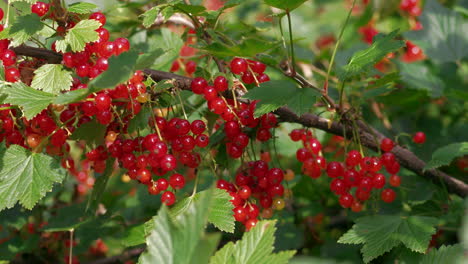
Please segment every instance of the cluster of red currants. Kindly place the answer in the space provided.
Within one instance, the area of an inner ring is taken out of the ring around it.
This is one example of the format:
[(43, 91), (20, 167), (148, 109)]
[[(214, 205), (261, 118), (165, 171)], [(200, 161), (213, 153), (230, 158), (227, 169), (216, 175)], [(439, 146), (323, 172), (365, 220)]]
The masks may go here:
[[(340, 205), (345, 208), (350, 208), (355, 212), (361, 211), (363, 207), (363, 202), (370, 198), (372, 190), (376, 190), (383, 189), (387, 181), (387, 177), (380, 171), (384, 168), (390, 176), (388, 180), (391, 187), (398, 187), (401, 182), (400, 176), (396, 175), (400, 170), (400, 166), (393, 153), (389, 152), (395, 147), (393, 141), (387, 138), (383, 139), (381, 143), (381, 149), (385, 152), (379, 157), (363, 156), (358, 150), (352, 150), (346, 153), (345, 163), (335, 161), (327, 162), (321, 155), (321, 146), (319, 141), (308, 131), (300, 129), (295, 129), (290, 134), (292, 141), (302, 141), (304, 147), (297, 150), (296, 154), (297, 160), (303, 163), (303, 173), (313, 178), (319, 178), (324, 170), (331, 179), (330, 187), (331, 191), (338, 195)], [(395, 190), (388, 188), (381, 191), (381, 199), (385, 202), (392, 203), (396, 196)], [(354, 196), (352, 193), (354, 187)]]
[[(246, 229), (249, 230), (257, 223), (260, 212), (257, 202), (263, 209), (261, 215), (264, 218), (271, 218), (273, 214), (273, 210), (283, 210), (285, 206), (285, 202), (283, 198), (285, 191), (282, 183), (285, 178), (285, 174), (280, 168), (269, 168), (268, 163), (262, 160), (250, 161), (239, 168), (235, 178), (235, 184), (222, 180), (218, 180), (217, 185), (218, 188), (227, 190), (232, 197), (231, 203), (236, 207), (233, 209), (235, 220), (245, 225)], [(285, 173), (290, 174), (293, 173), (290, 169)], [(289, 179), (292, 176), (288, 175)]]

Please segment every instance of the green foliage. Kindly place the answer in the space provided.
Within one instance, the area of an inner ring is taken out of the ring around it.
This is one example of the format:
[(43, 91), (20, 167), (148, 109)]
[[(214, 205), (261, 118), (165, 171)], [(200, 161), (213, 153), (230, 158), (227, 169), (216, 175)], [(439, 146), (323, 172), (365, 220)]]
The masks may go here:
[(125, 82), (129, 80), (132, 74), (138, 58), (138, 53), (135, 51), (131, 51), (120, 54), (118, 57), (111, 57), (109, 60), (109, 66), (108, 70), (104, 72), (89, 83), (89, 89), (93, 92), (97, 92), (107, 88), (113, 88), (117, 85)]
[(82, 100), (86, 98), (89, 92), (88, 89), (76, 89), (78, 90), (73, 90), (59, 95), (55, 98), (54, 103), (57, 104), (67, 104), (77, 102)]
[(46, 64), (34, 71), (35, 75), (30, 86), (35, 89), (40, 90), (54, 94), (58, 94), (62, 91), (68, 91), (72, 84), (73, 79), (71, 73), (65, 69), (62, 65), (58, 64)]
[(249, 57), (255, 57), (257, 54), (265, 52), (274, 48), (278, 46), (279, 42), (273, 42), (258, 38), (247, 38), (242, 40), (239, 44), (233, 45), (228, 45), (221, 42), (215, 42), (206, 46), (202, 47), (202, 49), (214, 55), (222, 57), (240, 56)]
[(31, 210), (37, 202), (45, 196), (46, 192), (50, 191), (54, 183), (60, 183), (64, 179), (65, 173), (60, 167), (59, 162), (53, 158), (44, 154), (38, 153), (34, 153), (17, 145), (12, 145), (7, 150), (3, 144), (0, 146), (0, 162), (1, 166), (0, 175), (0, 211), (6, 208), (12, 208), (18, 202), (24, 207)]
[(79, 52), (84, 50), (86, 44), (98, 40), (99, 37), (97, 32), (95, 30), (99, 28), (102, 25), (97, 20), (89, 19), (85, 19), (87, 20), (82, 20), (77, 23), (73, 28), (69, 29), (66, 35), (64, 40), (60, 40), (56, 41), (56, 50), (62, 52), (66, 52), (68, 47), (70, 47), (71, 51), (75, 52)]
[(109, 158), (111, 159), (106, 160), (106, 167), (103, 173), (97, 176), (92, 192), (90, 196), (86, 207), (86, 211), (95, 211), (97, 208), (99, 203), (100, 203), (106, 189), (108, 182), (110, 178), (113, 174), (118, 174), (118, 170), (115, 170), (114, 167), (115, 159), (113, 158)]
[(400, 73), (401, 80), (407, 84), (409, 88), (423, 90), (428, 92), (431, 97), (440, 97), (444, 91), (445, 85), (441, 78), (436, 75), (432, 72), (428, 66), (422, 63), (415, 63), (409, 64), (403, 63), (399, 63)]
[(338, 240), (339, 243), (352, 244), (364, 244), (361, 250), (365, 262), (367, 263), (396, 247), (402, 243), (408, 248), (417, 252), (424, 253), (427, 248), (432, 235), (436, 232), (434, 227), (437, 223), (437, 219), (432, 217), (411, 216), (389, 215), (376, 215), (363, 217), (356, 220), (356, 224)]
[(83, 140), (87, 146), (94, 147), (98, 146), (104, 142), (104, 138), (106, 134), (106, 126), (103, 125), (94, 120), (91, 121), (83, 124), (78, 127), (77, 128), (70, 137), (70, 139), (77, 140)]
[(44, 229), (45, 231), (50, 232), (69, 231), (75, 229), (88, 222), (91, 219), (85, 219), (84, 213), (85, 211), (85, 206), (84, 202), (79, 204), (75, 204), (61, 208), (56, 211), (56, 215), (50, 219), (47, 225)]
[(343, 80), (349, 79), (357, 76), (362, 73), (366, 72), (374, 65), (382, 59), (389, 53), (393, 52), (405, 46), (404, 42), (400, 40), (394, 40), (399, 30), (396, 30), (386, 35), (381, 34), (374, 37), (374, 41), (370, 47), (364, 50), (355, 53), (351, 58), (348, 64), (341, 69), (338, 73), (340, 79)]
[(44, 24), (42, 24), (39, 17), (35, 14), (31, 14), (18, 17), (11, 26), (4, 29), (0, 34), (0, 39), (5, 39), (7, 38), (12, 39), (10, 45), (14, 47), (18, 46), (24, 43), (29, 40), (32, 36), (36, 34), (44, 28)]
[(269, 81), (271, 82), (264, 83), (248, 92), (244, 97), (245, 98), (253, 100), (259, 100), (254, 113), (255, 117), (258, 117), (269, 112), (271, 112), (283, 106), (287, 106), (293, 110), (296, 114), (301, 115), (304, 113), (309, 111), (315, 102), (317, 96), (321, 94), (311, 88), (298, 88), (292, 81)]
[(77, 2), (77, 3), (70, 4), (67, 11), (69, 12), (81, 14), (85, 14), (90, 13), (95, 9), (98, 7), (94, 4), (85, 2)]
[(152, 115), (152, 109), (149, 107), (145, 107), (132, 119), (129, 123), (128, 128), (128, 132), (131, 133), (141, 130), (145, 129), (144, 128), (148, 127), (148, 123), (149, 119)]
[(463, 249), (461, 245), (460, 244), (457, 244), (448, 246), (443, 245), (437, 249), (433, 249), (426, 255), (422, 258), (420, 264), (428, 264), (449, 263), (455, 263), (453, 264), (461, 263), (459, 264), (464, 263), (463, 258)]
[(36, 90), (28, 86), (21, 82), (11, 83), (11, 84), (3, 89), (3, 93), (7, 95), (7, 97), (3, 102), (19, 106), (22, 110), (24, 115), (27, 119), (31, 119), (45, 109), (51, 104), (55, 97), (55, 95), (49, 93)]
[(291, 11), (295, 9), (308, 0), (290, 0), (286, 1), (282, 0), (264, 0), (264, 1), (267, 5), (281, 9), (288, 11)]
[(454, 143), (440, 148), (433, 152), (431, 161), (427, 163), (424, 169), (426, 170), (436, 168), (450, 164), (455, 158), (465, 156), (463, 155), (468, 155), (468, 142), (461, 142), (459, 143)]
[(444, 62), (452, 62), (460, 60), (468, 55), (468, 51), (466, 47), (468, 44), (468, 36), (463, 33), (468, 31), (468, 22), (460, 14), (445, 7), (435, 0), (425, 1), (424, 11), (419, 19), (420, 19), (423, 29), (419, 31), (412, 31), (405, 34), (404, 36), (419, 45), (420, 45), (426, 55), (433, 60), (441, 63)]
[(263, 263), (288, 263), (288, 261), (295, 253), (295, 251), (284, 251), (277, 253), (273, 253), (274, 235), (276, 230), (275, 225), (275, 221), (259, 221), (257, 225), (248, 232), (246, 232), (241, 240), (235, 243), (230, 242), (217, 252), (210, 260), (210, 264), (226, 264), (243, 263), (247, 264), (252, 263), (258, 264)]

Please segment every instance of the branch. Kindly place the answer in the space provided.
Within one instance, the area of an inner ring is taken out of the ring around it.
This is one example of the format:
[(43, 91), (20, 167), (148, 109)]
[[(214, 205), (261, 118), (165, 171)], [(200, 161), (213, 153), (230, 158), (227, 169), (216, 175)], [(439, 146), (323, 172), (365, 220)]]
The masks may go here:
[[(436, 184), (446, 186), (449, 192), (454, 193), (462, 197), (468, 196), (468, 184), (465, 183), (439, 170), (434, 169), (423, 171), (426, 163), (420, 159), (412, 152), (398, 145), (393, 148), (392, 152), (402, 166), (425, 178), (430, 180)], [(344, 131), (346, 131), (346, 138), (353, 138), (353, 127), (342, 122), (332, 122), (313, 114), (305, 114), (300, 117), (287, 107), (281, 107), (275, 111), (282, 121), (302, 124), (307, 127), (313, 127), (340, 136), (345, 136)], [(385, 137), (382, 133), (358, 120), (360, 142), (365, 146), (375, 151), (379, 149), (378, 143)], [(191, 90), (190, 86), (191, 78), (171, 73), (149, 69), (143, 71), (154, 80), (158, 81), (165, 80), (173, 80), (176, 87), (183, 90)], [(60, 63), (61, 54), (49, 50), (22, 46), (13, 49), (20, 55), (35, 57), (46, 59), (50, 63)]]

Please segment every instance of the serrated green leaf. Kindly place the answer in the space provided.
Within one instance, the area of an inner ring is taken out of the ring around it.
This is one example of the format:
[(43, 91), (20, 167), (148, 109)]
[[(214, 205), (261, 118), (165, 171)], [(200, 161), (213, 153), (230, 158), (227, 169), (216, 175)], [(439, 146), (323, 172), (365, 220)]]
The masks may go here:
[(149, 119), (151, 116), (152, 111), (151, 107), (147, 106), (146, 106), (142, 108), (140, 112), (131, 119), (128, 126), (128, 133), (132, 133), (138, 131), (138, 130), (142, 130), (148, 127), (148, 123)]
[(410, 63), (412, 64), (404, 63), (399, 63), (400, 73), (401, 79), (404, 83), (408, 84), (408, 88), (416, 89), (420, 90), (424, 90), (428, 92), (430, 96), (434, 98), (439, 97), (443, 94), (445, 87), (443, 80), (430, 70), (428, 66), (422, 63)]
[(440, 148), (435, 151), (432, 155), (432, 159), (426, 165), (424, 169), (425, 170), (437, 168), (445, 165), (449, 165), (455, 158), (463, 156), (468, 154), (468, 142), (462, 142), (458, 143), (454, 143)]
[(222, 231), (226, 232), (233, 233), (235, 228), (235, 219), (232, 212), (234, 208), (233, 204), (230, 201), (232, 198), (228, 192), (224, 190), (220, 189), (215, 189), (213, 192), (213, 201), (212, 201), (208, 216), (208, 222), (212, 223), (216, 227)]
[(217, 248), (221, 239), (222, 235), (221, 233), (208, 233), (210, 234), (205, 234), (205, 235), (198, 243), (197, 248), (196, 246), (195, 252), (197, 252), (195, 257), (192, 257), (190, 264), (208, 263), (211, 256), (213, 255)]
[(356, 220), (356, 224), (338, 240), (339, 243), (350, 244), (364, 244), (361, 250), (364, 261), (367, 263), (379, 256), (389, 251), (402, 243), (408, 248), (417, 252), (424, 253), (428, 246), (432, 235), (436, 232), (434, 227), (438, 222), (436, 218), (430, 217), (410, 216), (408, 217), (396, 215), (374, 215), (360, 218)]
[(267, 5), (278, 8), (284, 10), (291, 11), (295, 9), (308, 0), (264, 0)]
[(93, 147), (94, 147), (103, 143), (104, 141), (105, 136), (106, 132), (106, 126), (99, 123), (95, 120), (92, 120), (92, 121), (84, 123), (78, 127), (77, 128), (70, 137), (70, 139), (77, 140), (81, 140), (85, 141), (88, 146)]
[(139, 263), (174, 263), (187, 264), (191, 262), (192, 257), (196, 257), (195, 248), (200, 240), (208, 217), (208, 213), (212, 198), (212, 189), (200, 194), (194, 202), (190, 202), (186, 209), (175, 215), (164, 206), (160, 210), (157, 216), (153, 218), (154, 224), (154, 228), (147, 240), (147, 251), (139, 258)]
[(433, 60), (440, 62), (454, 62), (460, 60), (468, 55), (468, 49), (465, 48), (468, 46), (468, 35), (464, 33), (468, 31), (468, 22), (463, 19), (461, 15), (443, 6), (437, 0), (429, 0), (425, 2), (425, 6), (422, 15), (418, 18), (424, 29), (417, 31), (413, 31), (405, 33), (404, 36), (421, 47), (426, 55)]
[(58, 94), (61, 91), (68, 91), (72, 84), (73, 79), (71, 73), (64, 68), (63, 65), (57, 64), (46, 64), (34, 71), (35, 75), (30, 86), (35, 89), (40, 90), (54, 94)]
[(104, 72), (100, 75), (94, 79), (88, 84), (89, 88), (92, 92), (97, 92), (109, 88), (113, 88), (117, 85), (125, 82), (129, 80), (134, 70), (137, 60), (138, 56), (138, 52), (134, 51), (131, 51), (120, 54), (118, 57), (111, 57), (109, 60), (109, 68)]
[(399, 30), (396, 30), (386, 35), (380, 34), (375, 37), (374, 41), (370, 47), (364, 50), (359, 51), (354, 54), (351, 58), (348, 64), (341, 69), (338, 73), (340, 79), (343, 80), (349, 79), (369, 70), (369, 69), (383, 58), (389, 53), (393, 52), (405, 46), (404, 41), (400, 40), (394, 40)]
[(426, 255), (422, 258), (420, 264), (428, 264), (451, 263), (464, 263), (462, 259), (463, 259), (463, 248), (459, 243), (454, 245), (448, 245), (450, 246), (443, 245), (437, 249), (433, 249)]
[(68, 8), (68, 12), (76, 13), (81, 14), (85, 14), (90, 13), (99, 6), (96, 5), (91, 3), (83, 2), (77, 2), (79, 3), (74, 3), (69, 6)]
[(24, 207), (31, 210), (39, 200), (45, 196), (46, 192), (51, 191), (52, 187), (54, 183), (60, 183), (64, 178), (66, 173), (61, 167), (59, 162), (51, 157), (40, 153), (34, 153), (24, 148), (17, 145), (11, 145), (8, 149), (2, 144), (0, 148), (0, 161), (2, 165), (0, 172), (0, 210), (13, 207), (18, 202)]
[(210, 264), (232, 264), (236, 263), (253, 264), (282, 263), (287, 263), (289, 259), (294, 255), (295, 251), (285, 251), (274, 254), (272, 254), (273, 250), (275, 227), (275, 221), (259, 221), (257, 225), (248, 232), (244, 233), (242, 239), (234, 244), (231, 242), (227, 244), (210, 259)]
[(28, 119), (31, 119), (38, 114), (48, 107), (53, 101), (56, 96), (52, 94), (36, 90), (28, 86), (21, 82), (12, 83), (8, 88), (2, 91), (8, 96), (4, 102), (19, 106), (23, 112), (24, 116)]
[(10, 45), (13, 47), (19, 46), (27, 41), (35, 34), (42, 30), (44, 26), (41, 22), (39, 17), (35, 14), (29, 14), (27, 15), (18, 17), (11, 26), (4, 29), (0, 34), (0, 39), (4, 39), (8, 38), (11, 39)]
[(126, 247), (130, 247), (139, 245), (145, 243), (146, 236), (150, 234), (145, 232), (145, 224), (140, 224), (138, 225), (128, 227), (125, 229), (125, 233), (121, 239), (120, 240), (122, 244)]
[(181, 49), (184, 44), (184, 42), (180, 36), (172, 32), (167, 28), (161, 28), (161, 35), (157, 36), (156, 40), (159, 46), (158, 47), (164, 49), (164, 54), (158, 57), (151, 68), (155, 69), (164, 70), (168, 70), (171, 68), (173, 61), (177, 59), (179, 55)]
[(273, 111), (281, 107), (286, 105), (293, 109), (298, 115), (300, 115), (308, 111), (312, 107), (315, 102), (316, 96), (320, 96), (320, 94), (312, 89), (308, 88), (297, 88), (296, 84), (289, 81), (280, 80), (278, 81), (272, 81), (264, 83), (248, 92), (244, 97), (245, 98), (253, 100), (259, 100), (253, 116), (258, 117), (262, 115)]
[(37, 0), (9, 0), (10, 3), (17, 2), (26, 2), (30, 4), (33, 4), (37, 2)]
[(65, 34), (65, 39), (61, 41), (57, 41), (58, 45), (56, 43), (56, 50), (60, 52), (66, 52), (65, 43), (70, 47), (73, 52), (79, 52), (83, 51), (87, 43), (93, 42), (99, 39), (98, 33), (95, 30), (102, 26), (99, 21), (92, 19), (85, 19), (77, 23), (73, 28), (69, 29), (66, 35)]
[(159, 6), (155, 6), (141, 15), (143, 18), (143, 26), (147, 28), (151, 26), (155, 21), (160, 11), (160, 7)]

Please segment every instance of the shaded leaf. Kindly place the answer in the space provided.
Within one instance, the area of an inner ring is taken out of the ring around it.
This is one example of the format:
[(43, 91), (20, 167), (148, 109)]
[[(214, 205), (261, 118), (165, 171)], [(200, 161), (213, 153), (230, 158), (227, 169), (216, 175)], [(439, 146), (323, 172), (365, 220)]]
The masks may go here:
[(17, 17), (13, 24), (9, 27), (5, 28), (0, 34), (0, 39), (5, 39), (7, 38), (11, 40), (10, 45), (14, 47), (18, 46), (24, 43), (30, 39), (33, 35), (37, 33), (43, 29), (44, 25), (40, 20), (40, 17), (35, 14), (27, 14), (29, 15), (21, 16)]
[(267, 5), (281, 9), (290, 11), (298, 7), (308, 0), (286, 0), (288, 1), (282, 0), (264, 0)]
[(81, 140), (85, 141), (87, 145), (91, 147), (95, 147), (98, 145), (102, 144), (104, 141), (105, 136), (106, 132), (106, 126), (99, 123), (95, 120), (91, 120), (90, 122), (87, 122), (83, 124), (76, 128), (76, 129), (70, 137), (70, 139), (77, 140)]
[(130, 51), (121, 54), (116, 57), (111, 57), (109, 60), (109, 68), (104, 72), (89, 83), (89, 89), (93, 92), (97, 92), (109, 88), (113, 88), (117, 85), (125, 82), (129, 80), (132, 74), (137, 61), (138, 55), (137, 51)]
[(91, 210), (92, 212), (96, 210), (99, 204), (100, 203), (104, 193), (108, 182), (113, 173), (117, 170), (117, 171), (120, 169), (114, 169), (115, 158), (110, 158), (106, 160), (106, 167), (103, 173), (99, 175), (96, 176), (96, 180), (90, 197), (89, 198), (86, 208), (86, 211)]
[(389, 35), (380, 34), (374, 37), (374, 41), (370, 47), (366, 49), (356, 52), (351, 58), (348, 64), (341, 69), (338, 73), (340, 80), (345, 80), (357, 76), (362, 73), (367, 71), (374, 65), (382, 59), (389, 53), (396, 51), (400, 48), (405, 46), (405, 43), (401, 40), (394, 40), (399, 30), (397, 30), (387, 34)]
[(142, 107), (141, 111), (130, 120), (128, 127), (128, 133), (132, 133), (138, 131), (138, 130), (142, 130), (148, 127), (148, 122), (151, 115), (152, 110), (151, 107)]
[(400, 72), (401, 80), (407, 84), (409, 88), (427, 91), (431, 97), (439, 97), (442, 95), (445, 85), (443, 81), (434, 73), (430, 71), (429, 67), (422, 63), (413, 63), (409, 64), (405, 63), (399, 63)]
[(464, 258), (463, 255), (463, 249), (461, 245), (459, 244), (454, 244), (456, 245), (452, 245), (448, 246), (444, 245), (437, 249), (433, 249), (426, 255), (422, 258), (420, 264), (428, 264), (449, 263), (455, 263), (453, 264), (460, 263), (464, 263), (462, 259)]
[(453, 62), (462, 59), (468, 55), (468, 49), (465, 48), (468, 46), (468, 35), (464, 33), (468, 31), (468, 22), (462, 18), (460, 14), (445, 7), (435, 0), (427, 0), (425, 4), (423, 12), (419, 19), (422, 25), (423, 29), (418, 31), (413, 31), (405, 33), (404, 36), (421, 47), (426, 55), (433, 60), (440, 62)]
[(426, 170), (431, 169), (437, 168), (442, 166), (449, 165), (455, 158), (465, 156), (463, 155), (468, 155), (468, 142), (462, 142), (458, 143), (454, 143), (440, 148), (435, 151), (432, 155), (432, 159), (426, 165), (424, 169)]

